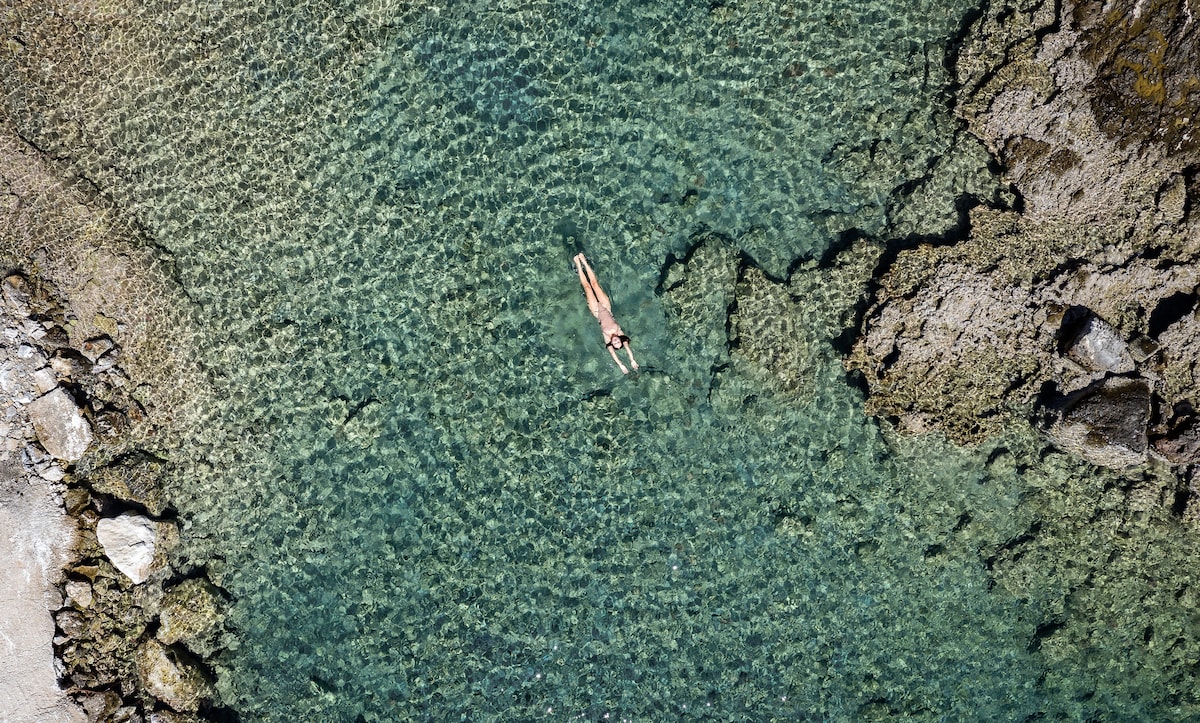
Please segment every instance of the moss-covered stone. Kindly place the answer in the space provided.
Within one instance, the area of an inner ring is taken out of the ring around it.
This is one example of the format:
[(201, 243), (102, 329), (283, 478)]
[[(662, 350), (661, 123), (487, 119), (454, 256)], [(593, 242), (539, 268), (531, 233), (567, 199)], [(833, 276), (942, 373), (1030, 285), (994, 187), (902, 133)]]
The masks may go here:
[(193, 652), (206, 657), (213, 654), (219, 648), (223, 608), (221, 591), (204, 579), (189, 579), (168, 590), (164, 596), (159, 617), (160, 623), (156, 636), (159, 641), (166, 645), (181, 643)]
[(1098, 69), (1092, 85), (1092, 108), (1105, 132), (1124, 143), (1136, 142), (1161, 144), (1175, 152), (1191, 153), (1200, 150), (1200, 135), (1193, 130), (1200, 117), (1200, 30), (1187, 4), (1168, 0), (1139, 1), (1133, 8), (1121, 2), (1103, 12), (1091, 3), (1076, 3), (1072, 17), (1086, 35), (1084, 54)]
[(178, 712), (196, 712), (203, 702), (213, 695), (212, 682), (199, 662), (185, 652), (176, 647), (168, 647), (155, 640), (147, 640), (137, 649), (136, 662), (138, 677), (146, 691)]

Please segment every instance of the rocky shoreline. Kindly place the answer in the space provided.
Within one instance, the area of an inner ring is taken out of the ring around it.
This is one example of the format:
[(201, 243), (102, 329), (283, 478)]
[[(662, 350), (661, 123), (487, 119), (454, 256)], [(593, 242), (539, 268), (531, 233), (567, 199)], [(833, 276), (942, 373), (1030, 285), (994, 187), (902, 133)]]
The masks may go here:
[[(180, 533), (160, 475), (170, 453), (162, 448), (180, 391), (167, 384), (173, 372), (184, 372), (167, 344), (156, 343), (168, 313), (153, 287), (165, 283), (153, 254), (134, 245), (133, 231), (114, 221), (112, 211), (82, 180), (64, 177), (34, 149), (11, 135), (0, 140), (0, 176), (8, 193), (0, 210), (0, 259), (7, 270), (0, 284), (0, 400), (3, 404), (0, 491), (10, 515), (1, 520), (9, 539), (36, 538), (41, 547), (33, 552), (41, 580), (9, 601), (5, 635), (21, 642), (20, 664), (2, 669), (3, 708), (13, 719), (71, 721), (193, 721), (231, 718), (216, 700), (209, 661), (220, 651), (225, 595), (198, 570), (180, 567), (173, 555)], [(17, 546), (12, 555), (30, 561), (31, 550)], [(21, 510), (39, 503), (38, 515)]]
[(1019, 200), (1012, 209), (976, 208), (970, 215), (968, 237), (951, 245), (924, 245), (900, 252), (883, 275), (846, 366), (866, 380), (870, 410), (893, 420), (902, 432), (941, 432), (958, 444), (973, 445), (1013, 424), (1032, 422), (1056, 445), (1103, 467), (1122, 468), (1154, 460), (1174, 466), (1185, 487), (1200, 459), (1200, 427), (1193, 403), (1197, 398), (1197, 290), (1200, 285), (1199, 135), (1192, 130), (1200, 105), (1200, 59), (1196, 54), (1200, 29), (1177, 3), (1121, 3), (1102, 14), (1084, 3), (1033, 3), (1016, 12), (1002, 3), (989, 4), (975, 20), (957, 60), (959, 114), (1000, 160)]

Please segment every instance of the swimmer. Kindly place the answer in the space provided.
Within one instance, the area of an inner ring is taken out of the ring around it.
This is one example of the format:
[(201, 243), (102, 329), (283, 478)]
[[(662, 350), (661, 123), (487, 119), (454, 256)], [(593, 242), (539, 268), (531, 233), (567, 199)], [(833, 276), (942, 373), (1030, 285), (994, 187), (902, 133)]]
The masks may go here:
[(584, 254), (580, 253), (574, 257), (575, 266), (584, 289), (590, 311), (599, 322), (606, 347), (613, 359), (624, 374), (628, 374), (629, 370), (618, 357), (617, 350), (624, 349), (628, 355), (630, 364), (634, 370), (640, 369), (630, 349), (630, 341), (613, 317), (610, 299), (601, 288)]

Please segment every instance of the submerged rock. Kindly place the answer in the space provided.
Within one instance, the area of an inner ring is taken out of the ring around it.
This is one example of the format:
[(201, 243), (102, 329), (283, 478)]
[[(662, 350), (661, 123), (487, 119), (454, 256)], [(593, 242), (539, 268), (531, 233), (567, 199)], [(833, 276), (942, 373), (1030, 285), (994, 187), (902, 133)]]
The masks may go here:
[(786, 286), (773, 281), (757, 268), (749, 267), (744, 270), (736, 289), (736, 310), (730, 317), (734, 361), (745, 369), (752, 378), (791, 395), (801, 396), (808, 393), (815, 371), (811, 346), (812, 335), (801, 320), (802, 307), (791, 298)]
[(107, 518), (99, 520), (96, 529), (97, 538), (104, 550), (105, 554), (117, 569), (128, 577), (135, 585), (143, 582), (149, 575), (153, 561), (157, 542), (157, 525), (153, 520), (134, 513), (125, 513), (115, 518)]
[(697, 389), (708, 395), (714, 369), (727, 365), (729, 360), (728, 317), (730, 307), (734, 300), (740, 261), (733, 242), (717, 234), (706, 233), (696, 237), (693, 247), (684, 258), (670, 258), (662, 271), (658, 291), (663, 300), (667, 323), (673, 338), (679, 339), (675, 349), (679, 376)]
[[(87, 470), (79, 475), (93, 491), (142, 506), (152, 515), (162, 515), (168, 505), (159, 479), (161, 460), (147, 453), (133, 452), (121, 456), (104, 466)], [(98, 427), (102, 428), (107, 419), (106, 415), (97, 415)]]
[(1096, 465), (1115, 468), (1127, 467), (1146, 461), (1148, 457), (1147, 425), (1150, 413), (1151, 389), (1147, 381), (1139, 378), (1109, 377), (1098, 384), (1068, 398), (1062, 407), (1059, 418), (1047, 431), (1048, 436), (1058, 445), (1081, 456)]
[(206, 657), (218, 650), (221, 618), (221, 602), (220, 591), (205, 579), (189, 579), (167, 592), (162, 601), (160, 615), (160, 627), (157, 633), (158, 640), (167, 645), (182, 643), (191, 651)]
[(201, 703), (212, 695), (212, 684), (200, 663), (182, 651), (164, 646), (156, 640), (148, 640), (139, 647), (136, 656), (136, 663), (138, 675), (146, 691), (177, 712), (196, 712), (200, 707)]
[(65, 391), (58, 388), (31, 402), (28, 407), (28, 413), (38, 439), (47, 452), (56, 458), (68, 462), (78, 461), (84, 454), (94, 438), (91, 428), (79, 409)]

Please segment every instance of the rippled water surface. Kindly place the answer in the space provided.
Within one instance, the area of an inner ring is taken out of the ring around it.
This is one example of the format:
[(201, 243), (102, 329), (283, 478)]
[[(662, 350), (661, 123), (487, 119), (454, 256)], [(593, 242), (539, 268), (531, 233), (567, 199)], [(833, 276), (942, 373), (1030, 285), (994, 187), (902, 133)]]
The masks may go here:
[[(207, 336), (195, 352), (217, 385), (217, 399), (197, 410), (197, 433), (177, 452), (179, 501), (189, 548), (236, 598), (230, 651), (217, 660), (221, 695), (248, 720), (845, 720), (907, 716), (932, 720), (1012, 720), (1042, 712), (1066, 718), (1186, 710), (1191, 601), (1121, 573), (1159, 564), (1166, 578), (1192, 539), (1152, 527), (1173, 550), (1151, 562), (1129, 538), (1129, 513), (1103, 496), (1120, 484), (1017, 439), (966, 454), (924, 439), (891, 453), (842, 371), (835, 345), (874, 265), (873, 244), (949, 231), (959, 198), (994, 194), (983, 150), (959, 134), (948, 108), (946, 57), (972, 2), (338, 3), (292, 2), (149, 4), (104, 18), (94, 35), (97, 71), (68, 92), (9, 98), (27, 136), (59, 151), (134, 214), (177, 261), (179, 279)], [(624, 378), (608, 360), (569, 261), (581, 249), (592, 259), (644, 369)], [(1154, 652), (1144, 618), (1177, 619), (1184, 648)]]

